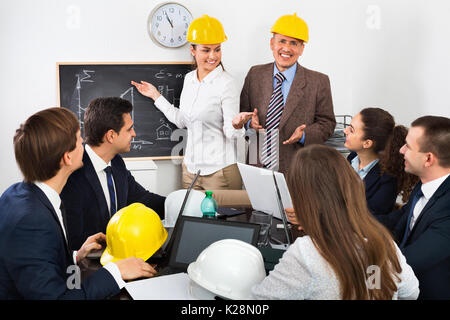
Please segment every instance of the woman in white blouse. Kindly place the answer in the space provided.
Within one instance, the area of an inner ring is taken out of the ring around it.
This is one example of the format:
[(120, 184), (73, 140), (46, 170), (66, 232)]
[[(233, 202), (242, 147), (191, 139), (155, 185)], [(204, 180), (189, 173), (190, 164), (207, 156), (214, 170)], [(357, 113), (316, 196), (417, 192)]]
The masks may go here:
[(141, 94), (153, 99), (157, 108), (163, 112), (167, 119), (173, 123), (179, 128), (187, 128), (187, 143), (182, 168), (182, 188), (187, 188), (191, 182), (196, 172), (200, 169), (201, 173), (194, 188), (201, 189), (242, 189), (242, 180), (237, 167), (237, 140), (245, 135), (244, 129), (235, 129), (232, 124), (232, 119), (239, 113), (239, 93), (231, 76), (225, 71), (221, 62), (221, 43), (227, 40), (222, 25), (217, 19), (204, 15), (192, 21), (188, 30), (187, 40), (191, 43), (190, 51), (194, 59), (195, 70), (185, 75), (183, 88), (180, 98), (180, 107), (176, 108), (167, 101), (152, 84), (144, 81), (139, 82), (131, 82)]
[(419, 293), (418, 280), (388, 231), (372, 216), (367, 207), (363, 182), (345, 158), (335, 149), (322, 145), (310, 145), (298, 151), (294, 156), (287, 179), (288, 185), (295, 210), (287, 215), (294, 215), (306, 235), (299, 238), (289, 247), (275, 267), (263, 281), (252, 288), (253, 299), (368, 299), (372, 300), (385, 299), (417, 299)]

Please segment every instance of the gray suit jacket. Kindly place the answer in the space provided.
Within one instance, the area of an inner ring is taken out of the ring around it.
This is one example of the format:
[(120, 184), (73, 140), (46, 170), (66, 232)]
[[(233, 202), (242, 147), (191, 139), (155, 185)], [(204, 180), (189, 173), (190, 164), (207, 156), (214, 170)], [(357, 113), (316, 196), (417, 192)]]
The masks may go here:
[[(321, 144), (332, 136), (336, 123), (333, 107), (332, 98), (329, 79), (327, 75), (307, 69), (297, 64), (297, 71), (289, 92), (279, 126), (280, 139), (279, 152), (279, 171), (286, 174), (292, 157), (297, 150), (303, 146), (299, 143), (287, 145), (283, 145), (282, 141), (288, 139), (300, 125), (306, 124), (305, 135), (306, 133), (305, 145), (317, 143)], [(251, 112), (254, 108), (258, 109), (259, 122), (264, 128), (266, 120), (266, 116), (271, 95), (273, 91), (273, 63), (268, 64), (253, 66), (247, 74), (240, 98), (240, 112)], [(255, 149), (250, 148), (250, 152)]]

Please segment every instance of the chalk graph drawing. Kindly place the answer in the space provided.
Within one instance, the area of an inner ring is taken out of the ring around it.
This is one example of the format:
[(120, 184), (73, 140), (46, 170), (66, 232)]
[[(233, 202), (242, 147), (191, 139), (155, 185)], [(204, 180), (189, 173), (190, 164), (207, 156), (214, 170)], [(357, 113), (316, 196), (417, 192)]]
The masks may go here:
[(80, 124), (80, 130), (83, 131), (84, 129), (84, 113), (86, 109), (82, 107), (81, 98), (81, 91), (82, 87), (81, 83), (84, 82), (94, 82), (91, 78), (91, 73), (95, 73), (95, 71), (89, 70), (82, 70), (82, 74), (77, 73), (75, 76), (77, 79), (75, 91), (75, 104), (77, 108), (76, 114), (77, 113)]
[[(142, 145), (152, 145), (153, 143), (154, 142), (143, 140), (137, 140), (134, 136), (131, 142), (133, 150), (134, 149), (141, 149)], [(130, 87), (124, 92), (120, 95), (120, 98), (126, 99), (126, 96), (129, 95), (130, 99), (128, 99), (134, 107), (134, 87)], [(134, 127), (137, 137), (138, 131), (138, 127), (137, 129), (136, 124), (134, 116), (134, 108), (131, 113), (131, 116), (134, 123)]]
[[(82, 73), (77, 73), (75, 76), (77, 79), (74, 98), (76, 107), (77, 108), (76, 112), (78, 116), (80, 123), (80, 128), (83, 132), (84, 126), (84, 113), (87, 109), (82, 106), (81, 100), (82, 102), (81, 90), (82, 92), (82, 83), (85, 82), (93, 83), (92, 75), (96, 72), (92, 70), (82, 70)], [(143, 145), (152, 145), (153, 142), (140, 139), (136, 139), (135, 137), (131, 140), (132, 148), (136, 150), (140, 150)], [(121, 94), (119, 98), (128, 99), (134, 107), (134, 89), (135, 88), (131, 87)], [(134, 110), (133, 108), (131, 115), (133, 122), (135, 123), (134, 127), (137, 136), (138, 129), (134, 120)]]
[(175, 97), (175, 90), (168, 87), (170, 86), (166, 85), (159, 85), (157, 88), (159, 92), (162, 96), (166, 98), (166, 100), (176, 107), (179, 107), (180, 99)]
[(119, 97), (128, 101), (134, 106), (130, 113), (136, 134), (132, 139), (130, 151), (122, 156), (129, 158), (150, 158), (160, 160), (170, 159), (183, 156), (184, 151), (173, 152), (174, 147), (187, 138), (183, 136), (178, 137), (174, 135), (177, 130), (177, 126), (168, 120), (164, 114), (155, 104), (153, 100), (143, 95), (131, 84), (131, 80), (138, 81), (147, 81), (153, 84), (165, 99), (176, 108), (180, 108), (180, 101), (185, 75), (193, 70), (190, 62), (146, 63), (117, 63), (97, 62), (93, 63), (57, 62), (58, 105), (72, 111), (78, 119), (82, 138), (86, 140), (86, 125), (84, 121), (86, 111), (93, 100), (99, 97)]

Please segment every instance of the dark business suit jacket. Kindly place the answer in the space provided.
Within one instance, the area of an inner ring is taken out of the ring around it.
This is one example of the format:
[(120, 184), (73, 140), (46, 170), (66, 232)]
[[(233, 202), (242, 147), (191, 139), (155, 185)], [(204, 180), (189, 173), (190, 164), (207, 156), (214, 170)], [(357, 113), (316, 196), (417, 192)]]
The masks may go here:
[[(419, 281), (419, 288), (420, 290), (419, 299), (450, 299), (450, 177), (448, 177), (435, 192), (426, 205), (420, 214), (413, 228), (408, 235), (407, 241), (404, 246), (400, 248), (406, 258), (407, 262), (412, 268)], [(411, 193), (409, 202), (399, 210), (387, 215), (376, 216), (380, 222), (384, 224), (393, 234), (398, 244), (402, 241), (412, 200), (422, 184), (419, 182)]]
[[(110, 219), (110, 215), (105, 196), (96, 172), (90, 159), (85, 150), (83, 157), (83, 162), (84, 166), (73, 173), (69, 178), (61, 194), (61, 198), (66, 209), (69, 245), (72, 250), (78, 250), (88, 237), (99, 232), (106, 233), (106, 227)], [(116, 155), (111, 161), (112, 174), (114, 178), (117, 197), (117, 210), (136, 202), (141, 203), (152, 209), (163, 219), (164, 217), (164, 204), (165, 198), (156, 194), (148, 192), (138, 183), (127, 169), (121, 155)]]
[[(332, 136), (336, 123), (333, 107), (332, 98), (329, 79), (327, 75), (305, 68), (297, 63), (297, 70), (286, 101), (279, 125), (279, 172), (287, 173), (293, 154), (303, 145), (299, 143), (284, 145), (281, 142), (288, 139), (300, 125), (306, 124), (305, 135), (305, 145), (317, 143), (321, 144)], [(252, 112), (254, 108), (258, 109), (259, 122), (265, 128), (266, 117), (270, 100), (273, 90), (273, 62), (268, 64), (253, 66), (249, 71), (246, 77), (240, 98), (240, 112)]]
[[(394, 208), (397, 196), (397, 180), (393, 177), (385, 173), (381, 175), (381, 170), (378, 162), (367, 174), (363, 180), (365, 185), (366, 198), (369, 209), (373, 214), (386, 214), (391, 213)], [(351, 152), (347, 158), (350, 163), (357, 155), (355, 152)]]
[(67, 278), (75, 274), (68, 267), (74, 264), (71, 253), (68, 249), (61, 226), (52, 205), (46, 196), (36, 185), (27, 183), (17, 183), (7, 189), (0, 199), (0, 300), (10, 299), (102, 299), (119, 293), (120, 290), (111, 274), (103, 268), (92, 274), (89, 278), (82, 282), (80, 289), (68, 289)]

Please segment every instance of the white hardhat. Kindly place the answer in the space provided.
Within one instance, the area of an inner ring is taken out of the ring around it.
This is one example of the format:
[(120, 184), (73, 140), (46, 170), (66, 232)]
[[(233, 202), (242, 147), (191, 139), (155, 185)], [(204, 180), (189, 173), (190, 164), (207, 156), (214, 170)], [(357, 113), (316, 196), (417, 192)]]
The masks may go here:
[[(165, 201), (165, 219), (163, 220), (163, 224), (166, 228), (170, 227), (174, 227), (187, 191), (186, 189), (181, 189), (170, 193), (167, 197)], [(201, 209), (201, 203), (205, 197), (205, 195), (203, 192), (196, 190), (191, 190), (182, 215), (189, 216), (202, 217), (203, 215)]]
[[(188, 267), (187, 271), (190, 279), (199, 286), (191, 285), (190, 291), (193, 296), (202, 299), (214, 298), (214, 296), (218, 296), (235, 300), (250, 299), (251, 288), (255, 285), (260, 283), (266, 276), (264, 265), (263, 258), (259, 250), (255, 247), (247, 243), (240, 240), (230, 239), (225, 239), (213, 243), (203, 250), (198, 257), (196, 261), (191, 263)], [(210, 292), (209, 297), (207, 292), (200, 290), (200, 287)]]
[(190, 296), (195, 298), (199, 300), (215, 300), (216, 294), (208, 290), (207, 290), (199, 285), (194, 281), (193, 280), (189, 280), (189, 290)]

